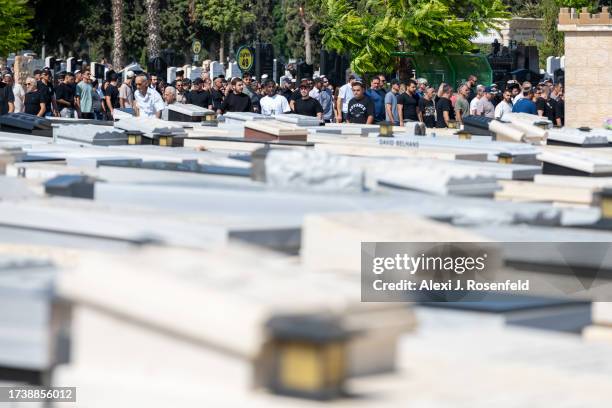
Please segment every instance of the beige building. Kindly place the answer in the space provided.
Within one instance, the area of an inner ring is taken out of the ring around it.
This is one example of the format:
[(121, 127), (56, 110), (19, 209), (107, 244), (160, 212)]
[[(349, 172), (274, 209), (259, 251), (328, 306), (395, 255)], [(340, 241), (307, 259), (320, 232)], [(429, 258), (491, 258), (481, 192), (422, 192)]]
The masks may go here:
[(542, 29), (542, 19), (532, 18), (518, 18), (514, 17), (502, 26), (500, 33), (502, 39), (501, 44), (508, 47), (511, 41), (527, 44), (533, 41), (540, 43), (544, 40)]
[(607, 7), (604, 7), (601, 13), (590, 15), (586, 9), (578, 13), (574, 9), (562, 8), (559, 15), (559, 30), (565, 32), (565, 93), (566, 97), (565, 110), (566, 126), (574, 127), (587, 126), (601, 128), (605, 119), (612, 118), (612, 21)]
[(518, 43), (528, 44), (532, 42), (541, 43), (544, 39), (542, 31), (542, 19), (532, 18), (521, 18), (516, 17), (503, 22), (500, 26), (499, 30), (490, 30), (485, 34), (480, 34), (475, 38), (471, 40), (475, 43), (482, 44), (491, 44), (496, 38), (502, 46), (509, 46), (511, 41)]

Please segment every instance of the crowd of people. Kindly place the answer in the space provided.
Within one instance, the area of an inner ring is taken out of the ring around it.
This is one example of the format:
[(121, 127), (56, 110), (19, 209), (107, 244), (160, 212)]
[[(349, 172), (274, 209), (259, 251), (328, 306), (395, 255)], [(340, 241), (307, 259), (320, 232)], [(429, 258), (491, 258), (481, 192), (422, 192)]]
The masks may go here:
[(171, 84), (156, 75), (138, 74), (128, 71), (122, 81), (115, 72), (103, 81), (93, 78), (88, 69), (59, 73), (55, 79), (50, 69), (35, 70), (25, 81), (25, 88), (14, 80), (11, 72), (4, 72), (0, 84), (0, 115), (12, 112), (24, 112), (39, 116), (54, 116), (112, 120), (115, 109), (131, 109), (136, 116), (158, 117), (167, 105), (178, 103), (194, 104), (214, 111), (220, 114), (227, 112), (254, 112), (269, 115), (291, 113), (315, 117), (325, 122), (373, 124), (385, 121), (401, 126), (408, 122), (423, 122), (429, 128), (443, 128), (462, 123), (464, 116), (471, 115), (500, 118), (507, 112), (524, 112), (545, 117), (558, 126), (563, 126), (564, 118), (563, 84), (546, 80), (534, 86), (529, 82), (508, 81), (504, 87), (478, 85), (478, 78), (472, 75), (454, 91), (450, 84), (442, 83), (436, 90), (423, 78), (401, 82), (393, 78), (388, 84), (384, 75), (374, 75), (369, 82), (369, 88), (359, 76), (350, 75), (346, 84), (335, 88), (325, 76), (297, 80), (285, 77), (279, 85), (265, 75), (259, 82), (249, 73), (228, 80), (223, 76), (211, 78), (208, 72), (193, 80), (188, 79), (180, 69)]
[(501, 90), (496, 84), (490, 86), (478, 85), (477, 77), (472, 75), (454, 91), (450, 84), (443, 83), (436, 89), (428, 84), (427, 80), (423, 78), (417, 80), (409, 79), (403, 83), (397, 80), (392, 80), (387, 89), (384, 75), (378, 75), (371, 80), (369, 89), (365, 90), (365, 84), (357, 76), (350, 76), (348, 82), (340, 88), (336, 98), (337, 106), (336, 121), (367, 123), (390, 122), (395, 125), (403, 126), (407, 122), (423, 122), (428, 128), (443, 128), (450, 127), (452, 123), (461, 125), (464, 117), (471, 115), (487, 117), (493, 119), (500, 119), (507, 112), (520, 112), (532, 114), (547, 118), (557, 126), (564, 126), (564, 96), (562, 83), (553, 84), (551, 80), (543, 81), (534, 86), (528, 80), (521, 84), (515, 80), (509, 80)]

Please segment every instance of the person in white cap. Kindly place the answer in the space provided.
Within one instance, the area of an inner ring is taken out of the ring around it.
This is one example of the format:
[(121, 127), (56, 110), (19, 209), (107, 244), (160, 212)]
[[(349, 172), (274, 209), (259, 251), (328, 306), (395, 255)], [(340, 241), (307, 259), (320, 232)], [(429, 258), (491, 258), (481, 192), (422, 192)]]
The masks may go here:
[(282, 95), (276, 93), (276, 85), (273, 80), (269, 80), (265, 82), (265, 91), (266, 95), (260, 101), (261, 113), (265, 115), (272, 115), (279, 114), (290, 113), (291, 111), (289, 104), (286, 98)]
[(128, 71), (126, 74), (126, 81), (123, 82), (119, 89), (119, 100), (121, 108), (132, 108), (133, 106), (134, 97), (131, 85), (135, 75), (133, 71)]
[(417, 88), (416, 93), (419, 97), (420, 98), (424, 97), (425, 94), (428, 86), (428, 82), (427, 79), (423, 78), (418, 78), (417, 81)]

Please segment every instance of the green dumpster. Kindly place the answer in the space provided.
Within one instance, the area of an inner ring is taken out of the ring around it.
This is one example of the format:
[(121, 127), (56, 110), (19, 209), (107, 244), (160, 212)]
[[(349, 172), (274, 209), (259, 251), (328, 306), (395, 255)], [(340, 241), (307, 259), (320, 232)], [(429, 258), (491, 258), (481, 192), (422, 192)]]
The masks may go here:
[(455, 91), (462, 84), (467, 80), (468, 76), (472, 74), (477, 76), (479, 83), (488, 85), (492, 83), (493, 76), (491, 68), (486, 57), (479, 54), (452, 54), (437, 56), (439, 55), (427, 55), (419, 53), (405, 52), (395, 52), (393, 55), (400, 58), (406, 58), (410, 61), (408, 65), (416, 72), (416, 78), (426, 78), (430, 84), (437, 89), (441, 83), (446, 83), (451, 85)]
[(455, 81), (453, 85), (454, 89), (467, 81), (469, 75), (475, 75), (478, 79), (478, 84), (491, 85), (493, 80), (493, 73), (489, 63), (485, 56), (478, 54), (448, 54), (447, 58), (450, 64), (454, 68), (455, 76)]

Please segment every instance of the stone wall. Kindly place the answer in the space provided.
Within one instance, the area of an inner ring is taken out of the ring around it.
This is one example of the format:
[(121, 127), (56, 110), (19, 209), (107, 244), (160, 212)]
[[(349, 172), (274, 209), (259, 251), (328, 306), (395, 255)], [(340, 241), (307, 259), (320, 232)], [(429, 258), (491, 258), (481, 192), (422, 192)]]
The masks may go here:
[(601, 127), (605, 119), (612, 118), (612, 21), (607, 7), (604, 7), (601, 13), (591, 15), (585, 9), (579, 13), (572, 9), (562, 8), (559, 17), (559, 30), (565, 32), (565, 108), (566, 126), (575, 127), (584, 126)]

